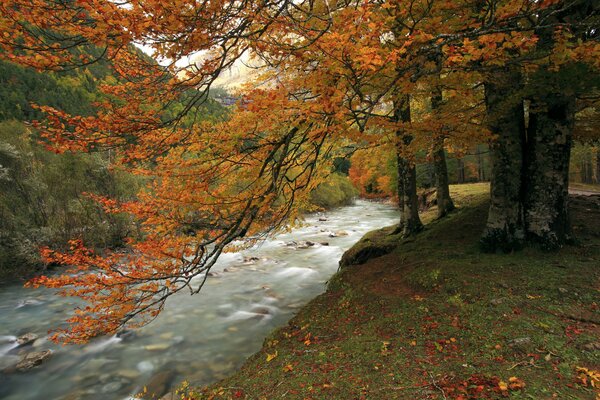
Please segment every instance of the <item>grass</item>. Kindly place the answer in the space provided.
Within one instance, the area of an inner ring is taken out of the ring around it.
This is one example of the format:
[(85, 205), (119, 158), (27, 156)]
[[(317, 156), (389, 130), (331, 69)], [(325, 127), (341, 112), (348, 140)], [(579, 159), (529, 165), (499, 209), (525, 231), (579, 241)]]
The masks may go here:
[[(191, 398), (228, 399), (494, 399), (594, 399), (600, 396), (591, 384), (600, 365), (599, 323), (600, 199), (578, 198), (573, 201), (573, 223), (580, 244), (550, 254), (531, 249), (509, 255), (481, 254), (477, 242), (487, 214), (487, 185), (462, 185), (451, 188), (459, 209), (443, 220), (430, 222), (424, 231), (415, 238), (401, 243), (388, 254), (344, 269), (331, 280), (328, 291), (307, 305), (284, 327), (275, 331), (265, 341), (263, 349), (250, 358), (236, 374), (205, 388), (184, 390)], [(391, 243), (384, 230), (366, 235), (372, 243)]]

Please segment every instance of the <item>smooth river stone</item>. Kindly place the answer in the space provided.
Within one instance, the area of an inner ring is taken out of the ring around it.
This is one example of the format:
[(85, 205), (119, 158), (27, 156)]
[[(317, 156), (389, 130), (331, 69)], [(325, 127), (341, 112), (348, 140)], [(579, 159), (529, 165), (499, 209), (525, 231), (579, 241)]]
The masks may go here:
[(164, 351), (170, 348), (172, 344), (168, 343), (159, 343), (157, 344), (153, 344), (145, 346), (144, 348), (149, 351)]

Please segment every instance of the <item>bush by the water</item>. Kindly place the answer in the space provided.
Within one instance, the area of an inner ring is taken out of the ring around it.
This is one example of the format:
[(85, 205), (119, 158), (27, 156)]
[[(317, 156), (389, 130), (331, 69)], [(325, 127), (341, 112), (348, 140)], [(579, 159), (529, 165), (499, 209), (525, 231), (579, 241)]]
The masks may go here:
[(333, 173), (310, 194), (310, 203), (320, 208), (326, 209), (350, 204), (358, 194), (357, 189), (352, 184), (346, 175), (338, 173)]
[(81, 238), (90, 246), (97, 248), (115, 247), (121, 245), (124, 237), (133, 227), (131, 221), (123, 215), (109, 215), (103, 212), (95, 202), (81, 194), (87, 192), (122, 198), (131, 197), (139, 185), (131, 175), (109, 171), (107, 154), (55, 154), (46, 150), (37, 140), (34, 132), (22, 123), (15, 121), (0, 122), (0, 280), (12, 277), (29, 275), (42, 266), (39, 254), (39, 246), (63, 247), (71, 238)]

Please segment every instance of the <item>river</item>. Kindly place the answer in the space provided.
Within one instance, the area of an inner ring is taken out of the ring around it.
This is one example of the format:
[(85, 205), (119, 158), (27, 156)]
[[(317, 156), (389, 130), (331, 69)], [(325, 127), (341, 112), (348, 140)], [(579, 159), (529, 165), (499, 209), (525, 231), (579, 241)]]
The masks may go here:
[[(327, 280), (336, 272), (341, 255), (368, 231), (393, 224), (398, 218), (398, 212), (392, 206), (359, 200), (354, 205), (307, 216), (303, 226), (265, 241), (250, 249), (237, 253), (224, 254), (213, 269), (215, 276), (210, 277), (200, 295), (178, 294), (169, 300), (165, 309), (153, 323), (123, 337), (103, 337), (84, 345), (59, 346), (46, 340), (48, 330), (59, 325), (72, 312), (73, 300), (55, 296), (50, 289), (26, 289), (18, 285), (0, 287), (0, 371), (16, 363), (20, 359), (19, 352), (52, 349), (52, 356), (40, 366), (23, 373), (0, 373), (0, 400), (95, 399), (126, 399), (142, 390), (145, 385), (163, 389), (176, 387), (185, 379), (193, 385), (208, 384), (224, 377), (240, 366), (248, 356), (259, 350), (265, 337), (275, 328), (283, 325), (307, 302), (325, 290)], [(15, 337), (30, 332), (40, 336), (31, 346), (16, 348)], [(307, 249), (288, 245), (292, 242), (310, 241), (317, 244)]]

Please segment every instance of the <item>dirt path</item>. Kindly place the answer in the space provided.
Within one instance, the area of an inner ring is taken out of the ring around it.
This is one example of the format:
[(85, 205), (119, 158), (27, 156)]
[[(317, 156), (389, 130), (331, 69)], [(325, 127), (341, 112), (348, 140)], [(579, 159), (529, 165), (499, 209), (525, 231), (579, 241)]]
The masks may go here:
[(600, 193), (599, 191), (595, 191), (579, 189), (569, 189), (569, 193), (570, 195), (583, 196), (589, 196), (600, 195)]

